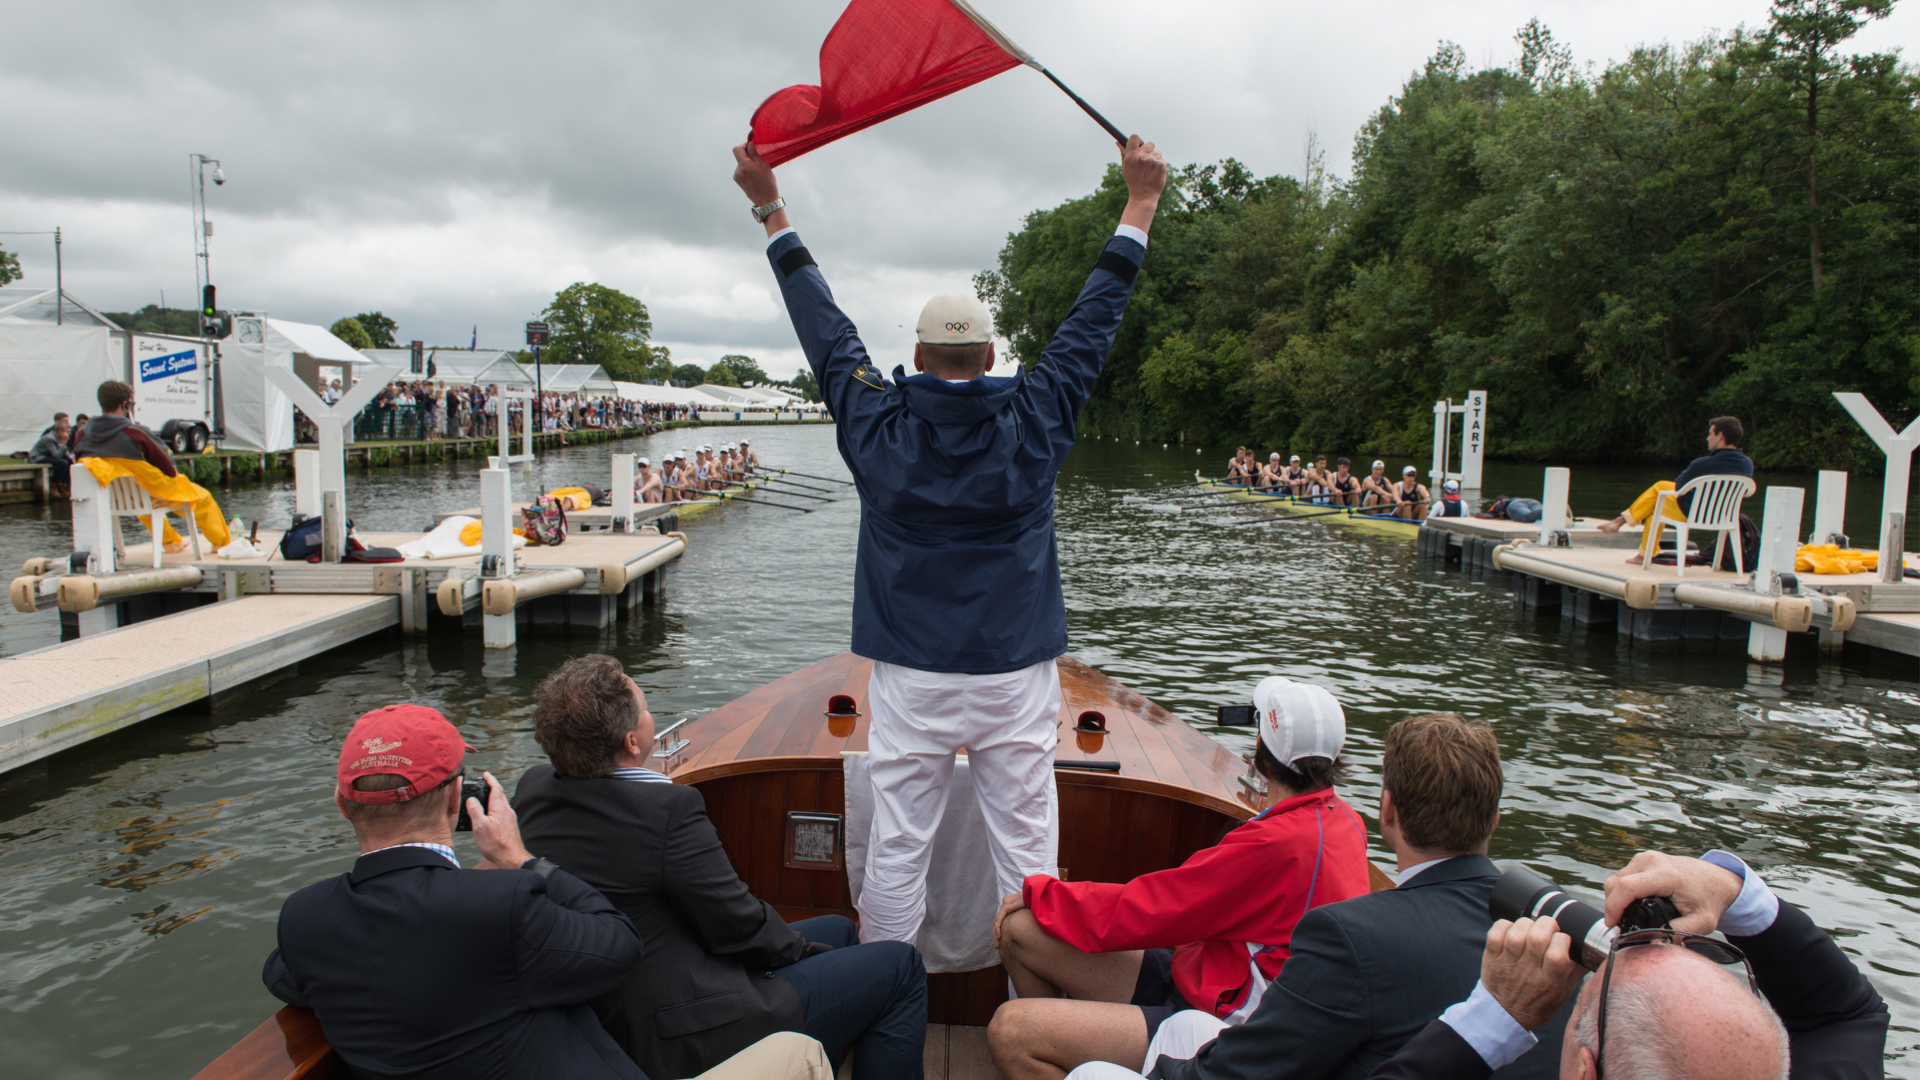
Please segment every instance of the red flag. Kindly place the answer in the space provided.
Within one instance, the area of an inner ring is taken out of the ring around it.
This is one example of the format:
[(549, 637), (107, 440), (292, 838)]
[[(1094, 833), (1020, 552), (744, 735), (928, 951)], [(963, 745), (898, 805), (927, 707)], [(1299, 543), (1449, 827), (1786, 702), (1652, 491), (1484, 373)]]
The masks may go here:
[(1031, 61), (1030, 57), (960, 0), (853, 0), (828, 35), (820, 51), (821, 85), (793, 85), (771, 95), (754, 111), (749, 139), (769, 164), (777, 165), (837, 139)]

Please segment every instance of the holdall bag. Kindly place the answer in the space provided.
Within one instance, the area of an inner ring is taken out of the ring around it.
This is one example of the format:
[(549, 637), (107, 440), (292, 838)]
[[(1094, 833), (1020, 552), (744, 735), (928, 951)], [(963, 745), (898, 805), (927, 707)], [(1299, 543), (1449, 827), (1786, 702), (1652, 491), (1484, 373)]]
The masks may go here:
[(367, 546), (354, 541), (358, 546), (343, 556), (342, 562), (365, 563), (396, 563), (405, 561), (405, 556), (396, 548)]
[(567, 522), (565, 512), (556, 498), (542, 495), (533, 504), (522, 509), (523, 524), (522, 529), (528, 544), (551, 546), (562, 544), (567, 538)]
[[(282, 560), (316, 562), (320, 560), (323, 544), (323, 519), (317, 516), (311, 517), (296, 515), (292, 523), (280, 540), (279, 549)], [(349, 519), (346, 525), (350, 548), (354, 542), (352, 538), (353, 522)]]

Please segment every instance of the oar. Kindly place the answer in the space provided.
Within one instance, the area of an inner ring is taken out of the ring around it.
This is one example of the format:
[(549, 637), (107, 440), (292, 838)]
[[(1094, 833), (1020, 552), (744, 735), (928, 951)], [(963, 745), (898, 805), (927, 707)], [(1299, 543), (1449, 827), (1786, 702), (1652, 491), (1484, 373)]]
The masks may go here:
[(747, 493), (722, 493), (721, 497), (730, 502), (763, 505), (809, 513), (815, 509), (792, 504), (757, 498), (750, 498)]
[(782, 468), (764, 471), (816, 480), (849, 486), (855, 486), (852, 482), (835, 478), (813, 475)]
[(778, 479), (768, 474), (762, 473), (757, 473), (751, 478), (758, 482), (769, 484), (780, 484), (787, 487), (832, 494), (840, 494), (833, 489), (821, 488), (788, 480)]
[[(782, 489), (764, 488), (775, 494), (785, 497), (797, 497), (816, 501), (832, 503), (839, 500), (821, 495), (812, 495), (801, 492)], [(757, 487), (749, 490), (756, 490), (764, 486), (764, 482), (756, 482)]]
[(1132, 489), (1125, 489), (1122, 494), (1133, 494), (1167, 490), (1178, 488), (1195, 486), (1206, 481), (1196, 479), (1179, 483)]

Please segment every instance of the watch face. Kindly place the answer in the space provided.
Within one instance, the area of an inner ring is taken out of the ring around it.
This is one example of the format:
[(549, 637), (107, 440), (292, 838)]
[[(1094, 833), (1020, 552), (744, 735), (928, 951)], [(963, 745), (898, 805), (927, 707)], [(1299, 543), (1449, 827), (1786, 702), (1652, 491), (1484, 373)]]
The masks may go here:
[(262, 328), (259, 320), (240, 320), (237, 324), (236, 330), (239, 340), (246, 343), (259, 343), (263, 337)]

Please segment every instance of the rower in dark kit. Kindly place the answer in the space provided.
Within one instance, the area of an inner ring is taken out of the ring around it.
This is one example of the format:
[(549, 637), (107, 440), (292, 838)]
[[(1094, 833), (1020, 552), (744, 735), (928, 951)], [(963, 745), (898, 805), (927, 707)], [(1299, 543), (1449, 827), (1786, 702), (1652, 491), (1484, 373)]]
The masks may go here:
[(1000, 895), (1018, 892), (1027, 875), (1058, 873), (1058, 826), (1053, 768), (1061, 690), (1055, 659), (1067, 650), (1066, 618), (1052, 518), (1056, 475), (1074, 443), (1077, 414), (1090, 395), (1128, 304), (1166, 177), (1166, 164), (1153, 145), (1134, 137), (1124, 147), (1120, 169), (1130, 194), (1115, 236), (1108, 241), (1078, 299), (1040, 359), (1021, 376), (988, 376), (995, 358), (990, 313), (973, 295), (937, 296), (916, 323), (915, 376), (898, 368), (889, 382), (871, 362), (853, 324), (837, 306), (813, 257), (789, 224), (773, 171), (750, 144), (735, 148), (735, 177), (770, 239), (767, 252), (807, 361), (836, 420), (836, 440), (861, 497), (851, 649), (875, 661), (868, 690), (874, 814), (863, 885), (857, 901), (862, 941), (915, 940), (926, 912), (926, 869), (961, 747), (985, 823)]

